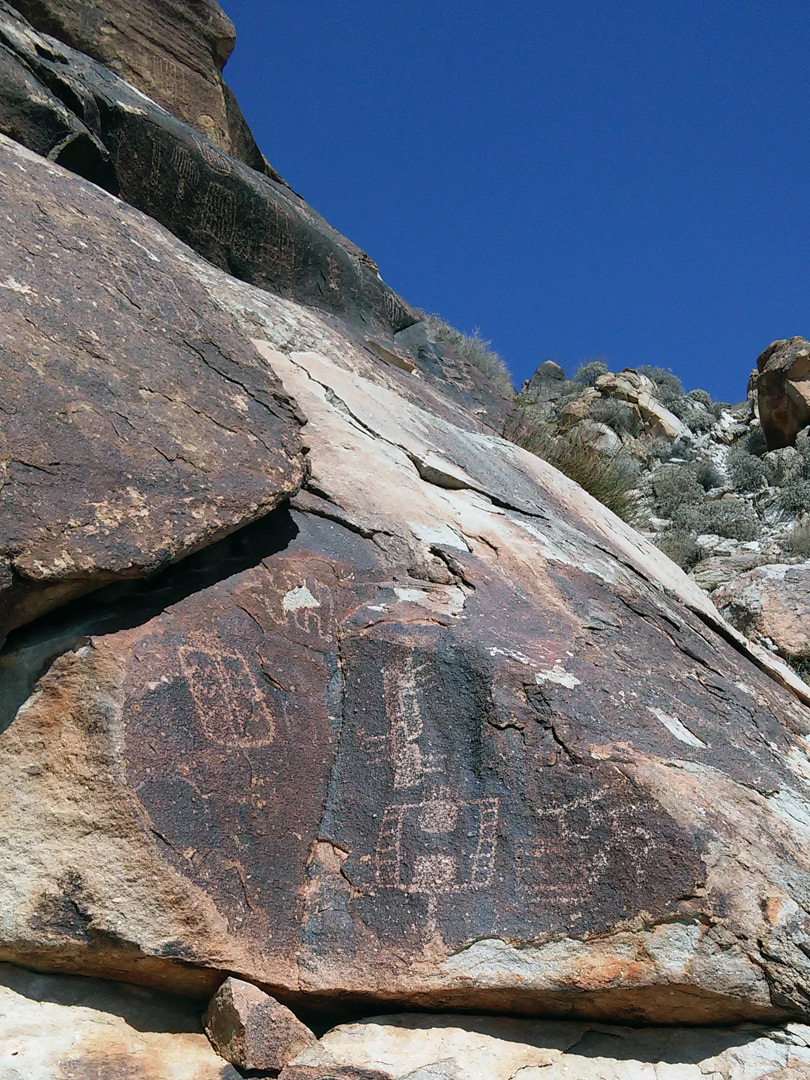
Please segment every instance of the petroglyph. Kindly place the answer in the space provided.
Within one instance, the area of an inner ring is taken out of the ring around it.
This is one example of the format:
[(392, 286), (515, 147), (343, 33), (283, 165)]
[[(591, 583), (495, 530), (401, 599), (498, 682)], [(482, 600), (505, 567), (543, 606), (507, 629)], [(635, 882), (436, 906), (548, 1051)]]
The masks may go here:
[(184, 645), (179, 648), (181, 670), (186, 678), (197, 716), (206, 735), (212, 742), (227, 747), (253, 748), (271, 745), (275, 734), (275, 722), (267, 707), (265, 697), (244, 657), (223, 647), (216, 641), (206, 638), (198, 638), (195, 644)]
[(227, 176), (233, 174), (233, 166), (226, 155), (207, 142), (201, 140), (197, 144), (204, 160), (211, 170), (223, 176)]
[(236, 226), (236, 212), (234, 194), (217, 182), (211, 182), (206, 191), (200, 211), (200, 226), (209, 236), (225, 245), (229, 245), (233, 243)]
[(385, 809), (376, 850), (377, 887), (396, 889), (412, 895), (423, 895), (430, 898), (487, 887), (493, 883), (499, 800), (495, 798), (476, 800), (458, 800), (446, 789), (441, 789), (434, 798), (414, 803), (389, 806)]
[(444, 770), (436, 755), (424, 753), (418, 741), (424, 731), (417, 676), (427, 665), (416, 665), (412, 657), (408, 657), (401, 666), (391, 666), (383, 673), (384, 697), (389, 725), (390, 742), (394, 771), (393, 785), (395, 789), (411, 788), (422, 784), (428, 775), (439, 774)]

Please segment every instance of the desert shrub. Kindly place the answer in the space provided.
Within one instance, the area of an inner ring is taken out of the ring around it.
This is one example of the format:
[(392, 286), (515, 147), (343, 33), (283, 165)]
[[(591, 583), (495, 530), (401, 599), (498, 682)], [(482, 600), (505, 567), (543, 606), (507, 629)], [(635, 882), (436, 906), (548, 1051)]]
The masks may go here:
[(796, 657), (789, 661), (789, 665), (806, 684), (810, 685), (810, 657)]
[(803, 524), (797, 524), (782, 541), (782, 548), (789, 554), (797, 558), (804, 559), (810, 559), (810, 524), (805, 523)]
[(638, 475), (636, 464), (622, 454), (596, 453), (593, 448), (574, 433), (566, 437), (553, 434), (549, 428), (538, 426), (519, 442), (522, 446), (558, 469), (625, 521), (632, 522), (636, 509), (636, 496), (634, 491)]
[(610, 397), (603, 397), (599, 400), (594, 402), (590, 412), (591, 418), (595, 421), (605, 424), (618, 433), (626, 433), (633, 436), (638, 436), (641, 432), (643, 426), (640, 418), (636, 412), (625, 403)]
[(755, 540), (759, 532), (759, 522), (751, 506), (742, 500), (730, 499), (681, 506), (672, 516), (675, 529), (691, 533), (695, 535), (710, 534), (742, 541)]
[(661, 404), (670, 409), (683, 399), (685, 395), (681, 381), (677, 376), (663, 368), (657, 366), (643, 365), (638, 368), (639, 373), (644, 375), (654, 383), (656, 388), (656, 395)]
[(675, 457), (688, 459), (694, 455), (694, 446), (692, 440), (685, 437), (679, 437), (671, 443), (670, 456), (671, 458)]
[(773, 469), (769, 462), (749, 452), (745, 446), (738, 444), (729, 454), (727, 462), (727, 470), (730, 481), (735, 490), (748, 493), (755, 493), (769, 485), (773, 478)]
[(452, 346), (470, 363), (490, 379), (505, 394), (510, 397), (515, 393), (507, 366), (499, 354), (491, 348), (491, 342), (482, 337), (478, 328), (474, 329), (471, 335), (465, 334), (453, 327), (436, 314), (424, 314), (423, 318), (428, 330), (437, 341), (444, 342)]
[(669, 530), (660, 540), (658, 544), (661, 551), (685, 570), (689, 570), (700, 561), (702, 554), (701, 549), (693, 537), (681, 530)]
[(752, 429), (739, 443), (735, 445), (735, 449), (743, 447), (748, 454), (761, 457), (768, 451), (767, 441), (762, 429), (758, 427)]
[(716, 464), (711, 458), (707, 457), (696, 463), (694, 472), (696, 480), (705, 491), (724, 486), (725, 477)]
[(652, 486), (656, 512), (662, 517), (671, 518), (677, 510), (685, 505), (699, 502), (703, 498), (704, 490), (696, 478), (695, 470), (687, 464), (667, 464), (658, 469), (653, 475)]
[(799, 475), (791, 478), (781, 486), (776, 501), (776, 505), (784, 517), (795, 517), (810, 509), (810, 479), (803, 472)]
[(603, 375), (608, 373), (608, 367), (606, 363), (600, 360), (594, 360), (582, 364), (574, 376), (573, 381), (581, 387), (590, 386), (595, 386), (597, 379)]
[(711, 415), (716, 420), (720, 418), (724, 410), (729, 407), (726, 403), (714, 400), (707, 391), (698, 388), (688, 392), (686, 396), (689, 399), (704, 407)]

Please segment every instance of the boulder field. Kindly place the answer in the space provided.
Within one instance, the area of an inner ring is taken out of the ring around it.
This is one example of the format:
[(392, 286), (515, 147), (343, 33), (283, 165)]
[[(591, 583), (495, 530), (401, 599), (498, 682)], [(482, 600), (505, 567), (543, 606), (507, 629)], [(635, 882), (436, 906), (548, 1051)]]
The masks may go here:
[[(2, 4), (0, 26), (20, 101), (46, 108), (30, 80), (75, 79), (103, 117), (85, 136), (118, 176), (164, 194), (153, 203), (93, 183), (6, 116), (0, 147), (0, 630), (0, 958), (7, 966), (7, 1023), (29, 1033), (3, 1076), (98, 1076), (98, 1025), (115, 1027), (128, 1077), (238, 1076), (203, 1040), (202, 1012), (228, 977), (252, 984), (319, 1027), (401, 1009), (511, 1014), (478, 1019), (404, 1016), (341, 1026), (286, 1064), (285, 1078), (468, 1076), (476, 1053), (495, 1054), (491, 1076), (564, 1075), (562, 1053), (618, 1061), (610, 1077), (671, 1074), (623, 1070), (629, 1061), (676, 1063), (685, 1077), (711, 1058), (716, 1077), (807, 1076), (806, 1019), (810, 1018), (809, 688), (776, 657), (745, 639), (673, 562), (550, 465), (494, 433), (499, 399), (463, 361), (413, 334), (409, 363), (394, 335), (417, 315), (301, 208), (279, 221), (281, 248), (254, 251), (255, 271), (241, 274), (158, 206), (175, 192), (139, 151), (124, 159), (118, 135), (147, 123), (167, 162), (191, 152), (275, 205), (278, 184), (235, 161), (103, 67), (36, 30)], [(297, 250), (306, 226), (318, 259), (347, 259), (370, 288), (337, 292), (320, 307), (306, 259), (290, 277), (275, 257), (287, 241)], [(59, 1032), (80, 1009), (88, 1043), (67, 1047)], [(209, 180), (188, 173), (188, 206)], [(750, 1025), (699, 1034), (691, 1025)], [(32, 1034), (40, 1011), (55, 1034)], [(166, 990), (189, 1000), (164, 1008)], [(680, 1026), (633, 1031), (612, 1024)]]

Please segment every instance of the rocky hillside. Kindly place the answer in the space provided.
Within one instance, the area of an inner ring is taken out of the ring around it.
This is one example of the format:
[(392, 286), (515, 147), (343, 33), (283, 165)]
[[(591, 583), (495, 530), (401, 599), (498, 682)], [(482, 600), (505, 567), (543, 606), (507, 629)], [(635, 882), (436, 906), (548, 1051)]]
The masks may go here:
[[(561, 437), (564, 412), (582, 430), (655, 461), (648, 500), (667, 465), (726, 468), (748, 420), (692, 396), (683, 411), (712, 417), (701, 434), (639, 376), (600, 376), (554, 397), (545, 371), (516, 402), (483, 356), (390, 291), (371, 262), (258, 160), (246, 160), (222, 120), (187, 112), (203, 81), (222, 92), (223, 41), (214, 4), (156, 0), (124, 6), (45, 0), (19, 10), (0, 0), (0, 632), (0, 1075), (5, 1080), (207, 1080), (278, 1074), (285, 1080), (363, 1080), (495, 1077), (801, 1077), (810, 1071), (810, 756), (810, 690), (787, 665), (727, 623), (698, 584), (643, 535), (519, 441)], [(593, 413), (597, 399), (618, 406), (604, 379), (626, 386), (635, 435)], [(733, 499), (766, 521), (765, 487)], [(680, 462), (651, 449), (656, 438), (690, 443)]]
[(810, 643), (801, 625), (810, 611), (810, 487), (810, 407), (803, 403), (810, 395), (807, 371), (810, 343), (802, 338), (775, 342), (762, 355), (750, 381), (747, 401), (734, 406), (715, 401), (702, 389), (685, 393), (676, 375), (657, 367), (611, 373), (603, 362), (589, 362), (569, 381), (556, 363), (545, 362), (522, 388), (505, 433), (552, 461), (623, 516), (684, 569), (710, 595), (726, 617), (746, 635), (782, 655), (804, 673), (810, 663)]

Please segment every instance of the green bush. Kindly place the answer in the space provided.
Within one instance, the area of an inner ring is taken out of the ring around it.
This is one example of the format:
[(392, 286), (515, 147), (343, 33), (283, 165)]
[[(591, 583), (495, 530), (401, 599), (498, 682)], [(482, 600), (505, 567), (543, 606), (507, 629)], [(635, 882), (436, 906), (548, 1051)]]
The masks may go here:
[(597, 379), (609, 371), (607, 364), (600, 360), (594, 360), (581, 364), (572, 381), (582, 387), (591, 386), (595, 386)]
[(648, 378), (655, 384), (658, 400), (666, 407), (671, 409), (685, 396), (681, 380), (671, 372), (658, 366), (642, 365), (637, 370)]
[(810, 480), (804, 474), (790, 479), (780, 488), (776, 501), (776, 505), (784, 517), (796, 517), (810, 509)]
[(768, 450), (766, 437), (760, 428), (754, 428), (737, 444), (735, 444), (735, 449), (741, 445), (746, 450), (748, 454), (759, 457), (763, 457)]
[(682, 530), (670, 530), (663, 535), (658, 544), (660, 550), (685, 570), (689, 570), (700, 561), (702, 554), (700, 547), (692, 536)]
[(782, 545), (783, 549), (792, 556), (805, 560), (810, 558), (810, 524), (797, 524), (783, 540)]
[(705, 491), (696, 478), (695, 471), (689, 464), (665, 464), (653, 474), (652, 488), (656, 512), (661, 517), (670, 518), (685, 504), (693, 504), (702, 500)]
[(723, 486), (725, 482), (725, 477), (716, 464), (711, 458), (706, 457), (700, 460), (695, 466), (695, 478), (702, 488), (706, 491)]
[(726, 403), (714, 400), (708, 392), (702, 389), (695, 389), (687, 393), (686, 397), (704, 407), (712, 416), (716, 420), (720, 418), (724, 410), (729, 407)]
[(759, 532), (759, 521), (751, 506), (743, 500), (721, 500), (681, 506), (672, 516), (674, 529), (696, 535), (707, 534), (744, 541), (755, 540)]
[(520, 439), (519, 444), (558, 469), (625, 521), (632, 523), (636, 510), (636, 497), (634, 490), (638, 476), (636, 464), (621, 454), (597, 454), (592, 447), (574, 433), (567, 436), (556, 435), (547, 427), (538, 426)]
[(758, 492), (771, 483), (773, 478), (773, 469), (770, 463), (751, 453), (747, 450), (746, 446), (738, 444), (729, 454), (727, 462), (727, 471), (731, 484), (735, 490), (747, 493), (754, 493)]
[(465, 334), (451, 326), (438, 315), (423, 313), (423, 319), (428, 330), (437, 341), (447, 343), (457, 350), (466, 360), (489, 378), (507, 396), (512, 397), (515, 393), (507, 366), (499, 354), (491, 348), (491, 342), (482, 337), (478, 328), (474, 329), (472, 335)]
[(612, 397), (603, 397), (593, 403), (590, 412), (591, 418), (595, 421), (605, 424), (619, 434), (626, 433), (633, 436), (637, 436), (641, 433), (643, 425), (639, 416), (629, 405)]

